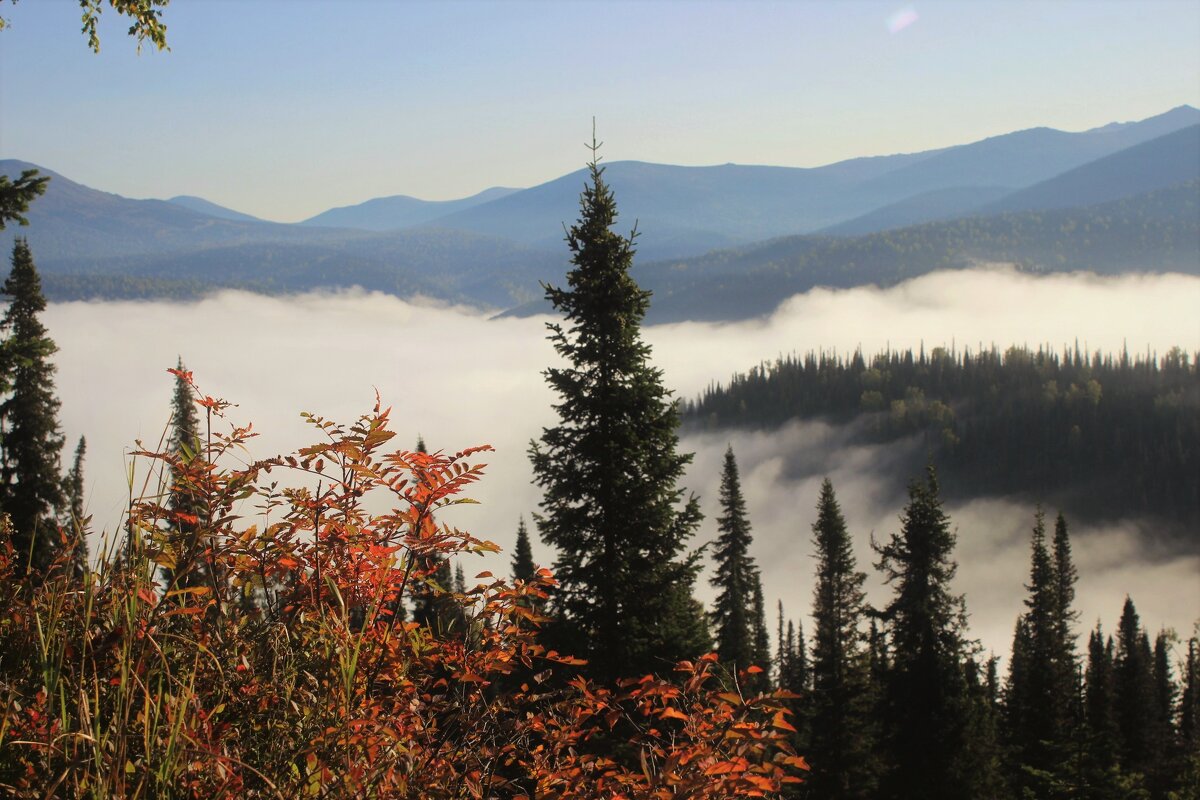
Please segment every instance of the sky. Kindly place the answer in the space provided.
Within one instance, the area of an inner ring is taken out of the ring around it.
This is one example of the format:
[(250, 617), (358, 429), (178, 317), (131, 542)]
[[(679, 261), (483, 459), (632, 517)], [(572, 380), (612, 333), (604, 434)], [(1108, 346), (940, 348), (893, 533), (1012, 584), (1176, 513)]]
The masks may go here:
[(192, 194), (269, 220), (299, 221), (331, 208), (398, 193), (433, 200), (467, 196), (490, 186), (528, 187), (582, 167), (594, 117), (605, 158), (693, 165), (729, 163), (816, 166), (852, 157), (932, 149), (1041, 125), (1071, 130), (1145, 118), (1182, 104), (1200, 106), (1200, 2), (1118, 2), (753, 2), (388, 2), (384, 0), (182, 0), (165, 8), (170, 53), (137, 48), (112, 10), (102, 16), (100, 55), (87, 49), (75, 0), (0, 0), (0, 13), (11, 25), (0, 33), (0, 157), (29, 160), (87, 185), (133, 198)]
[[(540, 494), (532, 483), (527, 445), (555, 420), (542, 370), (557, 361), (541, 318), (489, 319), (473, 310), (415, 304), (395, 297), (351, 291), (272, 298), (228, 291), (198, 302), (53, 303), (42, 317), (58, 345), (56, 382), (68, 454), (81, 434), (87, 437), (86, 494), (95, 532), (115, 531), (127, 500), (126, 468), (132, 464), (137, 488), (143, 485), (146, 464), (128, 457), (138, 439), (153, 448), (167, 429), (173, 378), (164, 371), (181, 355), (203, 392), (235, 402), (227, 421), (252, 425), (258, 434), (241, 457), (247, 460), (292, 452), (318, 439), (299, 417), (302, 410), (347, 423), (371, 409), (377, 389), (392, 415), (397, 447), (412, 448), (420, 435), (432, 450), (456, 451), (479, 444), (494, 445), (484, 478), (467, 492), (481, 503), (448, 510), (445, 522), (502, 545), (504, 553), (463, 563), (468, 576), (485, 569), (507, 575), (518, 519), (537, 510)], [(1178, 275), (1102, 277), (1083, 275), (1032, 276), (994, 269), (929, 274), (888, 289), (817, 290), (791, 298), (767, 319), (738, 323), (683, 323), (642, 329), (666, 384), (684, 398), (776, 354), (817, 349), (864, 352), (955, 343), (959, 348), (1024, 343), (1059, 348), (1076, 340), (1094, 350), (1165, 353), (1173, 344), (1200, 353), (1200, 277)], [(799, 617), (810, 609), (813, 571), (811, 530), (821, 478), (829, 475), (841, 501), (873, 602), (884, 603), (889, 592), (871, 570), (870, 540), (897, 532), (908, 467), (904, 445), (868, 446), (850, 444), (844, 431), (812, 421), (767, 433), (728, 431), (684, 436), (679, 449), (696, 455), (680, 485), (698, 494), (706, 519), (692, 544), (714, 539), (722, 456), (730, 444), (736, 451), (754, 537), (752, 554), (761, 566), (768, 606), (782, 600), (789, 616)], [(1186, 637), (1200, 614), (1200, 549), (1166, 553), (1151, 546), (1139, 519), (1073, 527), (1080, 578), (1078, 606), (1085, 629), (1101, 618), (1111, 631), (1128, 592), (1150, 630), (1169, 625)], [(1005, 654), (1024, 594), (1033, 501), (994, 497), (948, 507), (959, 540), (957, 590), (966, 593), (973, 633), (987, 649)], [(535, 541), (535, 557), (549, 567), (554, 553)], [(706, 574), (696, 588), (699, 599), (712, 600)]]

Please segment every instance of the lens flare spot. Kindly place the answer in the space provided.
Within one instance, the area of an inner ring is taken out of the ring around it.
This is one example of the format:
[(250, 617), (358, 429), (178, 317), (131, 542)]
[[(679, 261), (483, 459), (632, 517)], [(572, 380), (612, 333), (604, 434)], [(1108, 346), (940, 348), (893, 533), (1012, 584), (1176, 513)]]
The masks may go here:
[(916, 11), (912, 6), (906, 6), (893, 13), (888, 19), (886, 24), (888, 29), (891, 34), (895, 34), (908, 27), (918, 20), (919, 16)]

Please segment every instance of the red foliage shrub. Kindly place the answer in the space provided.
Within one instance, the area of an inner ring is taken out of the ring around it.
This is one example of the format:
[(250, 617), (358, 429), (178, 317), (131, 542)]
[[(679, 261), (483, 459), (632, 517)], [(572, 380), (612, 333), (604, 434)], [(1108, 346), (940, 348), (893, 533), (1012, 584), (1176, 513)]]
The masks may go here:
[[(0, 527), (0, 794), (18, 797), (726, 798), (773, 795), (807, 765), (790, 748), (781, 696), (744, 697), (719, 685), (714, 654), (679, 664), (670, 680), (648, 676), (606, 688), (560, 674), (579, 661), (539, 646), (535, 626), (553, 576), (543, 569), (531, 582), (510, 585), (484, 572), (466, 594), (450, 594), (418, 566), (452, 554), (494, 551), (497, 547), (443, 523), (434, 513), (464, 500), (459, 493), (483, 473), (473, 459), (488, 446), (449, 455), (390, 450), (389, 411), (378, 406), (348, 427), (309, 415), (322, 440), (294, 454), (227, 469), (225, 458), (253, 435), (249, 427), (212, 435), (196, 455), (141, 451), (171, 477), (168, 487), (131, 505), (122, 552), (81, 579), (55, 568), (38, 583), (15, 578), (8, 526)], [(447, 630), (404, 621), (402, 600), (424, 585), (458, 610)], [(212, 422), (226, 404), (200, 394), (197, 401)], [(279, 470), (299, 475), (302, 485), (284, 488), (268, 479)], [(168, 502), (171, 492), (188, 494), (187, 513)], [(242, 518), (253, 507), (257, 525)]]

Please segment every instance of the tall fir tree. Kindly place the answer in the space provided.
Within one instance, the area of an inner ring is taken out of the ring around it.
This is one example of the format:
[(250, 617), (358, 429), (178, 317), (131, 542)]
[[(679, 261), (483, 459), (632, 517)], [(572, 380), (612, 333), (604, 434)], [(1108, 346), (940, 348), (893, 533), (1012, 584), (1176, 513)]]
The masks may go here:
[(1116, 716), (1114, 661), (1114, 644), (1112, 638), (1103, 634), (1102, 626), (1098, 623), (1089, 636), (1085, 680), (1085, 721), (1087, 732), (1086, 784), (1105, 797), (1112, 796), (1105, 789), (1116, 782), (1112, 779), (1119, 771), (1119, 731)]
[(1180, 734), (1184, 748), (1190, 756), (1200, 756), (1200, 638), (1192, 637), (1187, 641), (1187, 655), (1183, 666), (1182, 687), (1179, 712), (1179, 722)]
[(865, 613), (864, 573), (857, 571), (850, 538), (831, 481), (824, 479), (817, 507), (818, 515), (812, 529), (817, 561), (817, 582), (814, 590), (811, 705), (810, 790), (815, 796), (832, 799), (872, 797), (878, 778), (873, 772), (873, 743), (869, 663), (864, 629)]
[(38, 318), (46, 306), (39, 277), (26, 239), (14, 241), (11, 272), (0, 291), (11, 299), (0, 326), (5, 338), (0, 348), (0, 388), (7, 394), (0, 408), (0, 510), (9, 514), (13, 528), (13, 542), (19, 570), (45, 570), (57, 556), (63, 544), (55, 517), (65, 504), (59, 458), (63, 442), (57, 419), (59, 404), (54, 392), (55, 367), (51, 360), (57, 348)]
[(1119, 761), (1124, 771), (1146, 776), (1151, 770), (1155, 755), (1153, 751), (1153, 710), (1154, 706), (1153, 661), (1148, 636), (1143, 628), (1132, 600), (1127, 596), (1118, 626), (1114, 664), (1115, 713), (1119, 737)]
[(1079, 662), (1076, 652), (1076, 636), (1074, 627), (1078, 620), (1078, 612), (1073, 608), (1078, 572), (1074, 565), (1068, 527), (1065, 517), (1060, 511), (1056, 518), (1053, 545), (1053, 564), (1055, 587), (1055, 606), (1056, 647), (1059, 658), (1057, 681), (1063, 687), (1073, 687), (1078, 683), (1077, 678)]
[[(435, 556), (420, 555), (411, 557), (416, 559), (414, 576), (416, 580), (411, 591), (414, 603), (413, 618), (415, 622), (436, 631), (443, 629), (439, 607), (443, 604), (440, 599), (440, 593), (452, 590), (450, 567), (448, 561)], [(418, 434), (414, 452), (419, 453), (427, 453), (427, 446), (422, 435)]]
[(798, 695), (796, 699), (789, 701), (788, 706), (792, 713), (791, 724), (797, 729), (792, 738), (793, 743), (799, 752), (808, 753), (811, 735), (809, 722), (811, 715), (811, 667), (806, 639), (802, 625), (788, 619), (784, 633), (782, 603), (779, 604), (780, 630), (777, 664), (777, 688)]
[(516, 541), (512, 563), (512, 576), (514, 580), (530, 581), (536, 573), (536, 567), (533, 557), (531, 544), (527, 527), (524, 518), (520, 517), (518, 525)]
[(770, 646), (770, 639), (765, 616), (765, 603), (760, 575), (756, 570), (754, 582), (752, 605), (752, 663), (762, 669), (761, 673), (756, 673), (753, 677), (751, 688), (762, 693), (770, 689), (770, 667), (771, 663)]
[(1025, 602), (1026, 610), (1019, 620), (1014, 638), (1008, 683), (1005, 695), (1005, 739), (1015, 766), (1012, 775), (1015, 794), (1050, 798), (1062, 793), (1056, 788), (1068, 782), (1069, 776), (1060, 774), (1072, 741), (1072, 699), (1074, 695), (1074, 658), (1069, 646), (1070, 601), (1074, 593), (1073, 568), (1070, 564), (1065, 522), (1060, 515), (1056, 528), (1054, 556), (1047, 545), (1044, 518), (1039, 508), (1032, 533), (1030, 575)]
[(558, 425), (546, 429), (530, 449), (535, 482), (544, 492), (537, 521), (541, 539), (558, 550), (554, 571), (560, 584), (555, 594), (560, 620), (550, 631), (563, 646), (589, 659), (588, 673), (605, 681), (627, 673), (665, 672), (679, 659), (696, 656), (708, 642), (702, 608), (693, 600), (692, 590), (698, 566), (684, 551), (701, 518), (695, 497), (684, 502), (678, 483), (691, 456), (678, 453), (678, 411), (670, 393), (663, 385), (661, 371), (650, 364), (650, 347), (641, 340), (640, 329), (651, 294), (639, 287), (631, 275), (634, 241), (611, 230), (617, 216), (616, 200), (604, 180), (595, 143), (578, 221), (566, 232), (573, 266), (567, 276), (568, 288), (546, 287), (546, 297), (566, 322), (548, 324), (549, 338), (567, 365), (548, 368), (544, 375), (557, 396)]
[(1181, 687), (1178, 715), (1180, 750), (1179, 798), (1193, 800), (1200, 797), (1200, 639), (1194, 636), (1187, 641), (1187, 654), (1182, 666)]
[(756, 589), (761, 597), (761, 587), (756, 567), (748, 551), (752, 541), (751, 528), (741, 488), (736, 459), (731, 445), (725, 453), (719, 495), (722, 512), (718, 519), (719, 535), (715, 542), (715, 572), (710, 582), (718, 594), (710, 616), (718, 655), (723, 663), (733, 669), (743, 669), (758, 662), (756, 627), (759, 622), (754, 601)]
[(1176, 707), (1179, 691), (1173, 676), (1171, 652), (1171, 642), (1173, 635), (1161, 630), (1155, 637), (1152, 666), (1153, 700), (1151, 714), (1151, 751), (1153, 756), (1147, 770), (1147, 784), (1153, 798), (1167, 798), (1183, 765), (1176, 723)]
[(952, 556), (956, 538), (941, 504), (935, 470), (929, 466), (925, 481), (914, 481), (909, 488), (909, 501), (903, 513), (901, 531), (877, 549), (880, 568), (896, 593), (883, 613), (890, 626), (892, 656), (885, 701), (885, 739), (889, 757), (889, 774), (880, 782), (883, 795), (898, 800), (921, 797), (927, 800), (966, 800), (975, 796), (975, 777), (969, 773), (966, 726), (969, 702), (964, 670), (967, 643), (964, 638), (965, 613), (962, 598), (952, 593), (951, 584), (957, 568)]
[(164, 586), (168, 589), (204, 586), (211, 579), (203, 532), (207, 509), (200, 495), (188, 477), (189, 465), (197, 459), (203, 459), (203, 444), (193, 388), (186, 377), (186, 369), (180, 356), (177, 361), (171, 406), (171, 431), (168, 444), (169, 451), (180, 463), (171, 478), (167, 507), (171, 514), (168, 538), (172, 545), (173, 565), (162, 568)]
[(88, 521), (84, 514), (84, 476), (83, 467), (86, 450), (86, 439), (82, 435), (77, 443), (71, 468), (64, 479), (64, 492), (67, 502), (66, 510), (67, 514), (63, 521), (63, 527), (72, 542), (73, 551), (71, 561), (76, 576), (82, 576), (88, 565), (88, 548), (87, 543)]

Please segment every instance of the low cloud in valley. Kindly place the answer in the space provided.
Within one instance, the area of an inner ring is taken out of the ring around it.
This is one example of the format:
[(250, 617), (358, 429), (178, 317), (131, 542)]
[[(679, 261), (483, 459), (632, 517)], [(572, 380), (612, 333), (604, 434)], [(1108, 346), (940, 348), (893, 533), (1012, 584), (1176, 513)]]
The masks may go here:
[[(412, 446), (420, 434), (432, 448), (451, 451), (482, 443), (493, 444), (487, 476), (469, 493), (483, 504), (452, 509), (454, 524), (510, 548), (519, 516), (535, 512), (540, 493), (530, 482), (528, 443), (555, 419), (541, 371), (557, 359), (545, 336), (544, 319), (489, 319), (473, 310), (427, 305), (357, 291), (271, 298), (229, 291), (195, 303), (98, 302), (55, 304), (43, 316), (59, 348), (57, 384), (67, 459), (77, 437), (86, 434), (88, 507), (98, 531), (117, 529), (128, 493), (125, 476), (135, 439), (156, 445), (167, 426), (173, 379), (166, 372), (180, 355), (204, 391), (239, 404), (228, 416), (239, 423), (252, 422), (257, 433), (247, 458), (288, 452), (317, 440), (298, 415), (303, 410), (346, 422), (371, 409), (376, 389), (392, 411), (399, 446)], [(681, 397), (693, 397), (711, 383), (783, 354), (821, 349), (871, 354), (886, 347), (1050, 345), (1163, 353), (1173, 345), (1200, 351), (1200, 278), (1176, 275), (1103, 278), (1086, 275), (1027, 276), (1001, 268), (929, 275), (889, 289), (817, 290), (789, 299), (770, 318), (735, 324), (678, 323), (644, 330), (667, 382)], [(846, 514), (873, 601), (883, 603), (888, 593), (871, 566), (870, 536), (883, 540), (898, 529), (909, 460), (906, 445), (850, 446), (844, 431), (817, 421), (791, 424), (779, 431), (688, 434), (682, 447), (696, 454), (685, 485), (700, 496), (707, 517), (696, 544), (714, 537), (721, 458), (730, 443), (738, 457), (768, 603), (781, 599), (790, 617), (808, 613), (812, 589), (811, 528), (820, 480), (829, 475)], [(1101, 618), (1112, 631), (1126, 592), (1132, 596), (1147, 627), (1173, 626), (1186, 636), (1200, 610), (1200, 543), (1181, 554), (1155, 551), (1135, 519), (1072, 529), (1080, 577), (1078, 605), (1084, 630)], [(1035, 508), (1003, 498), (987, 498), (947, 508), (958, 533), (958, 590), (965, 593), (974, 635), (989, 649), (1005, 653), (1027, 580), (1028, 536)], [(508, 553), (465, 566), (507, 573)], [(535, 543), (535, 556), (550, 562), (550, 549)], [(711, 597), (706, 575), (697, 589), (706, 601)]]

